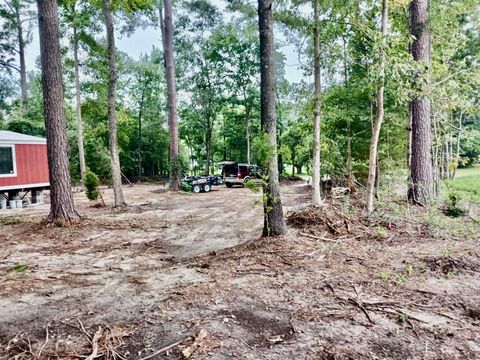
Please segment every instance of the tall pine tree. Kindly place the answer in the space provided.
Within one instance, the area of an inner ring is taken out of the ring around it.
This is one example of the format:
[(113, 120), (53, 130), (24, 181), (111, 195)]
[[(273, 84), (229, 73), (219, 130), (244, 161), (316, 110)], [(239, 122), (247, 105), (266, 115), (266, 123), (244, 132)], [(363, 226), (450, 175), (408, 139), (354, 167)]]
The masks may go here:
[(38, 0), (38, 11), (40, 43), (44, 105), (44, 115), (47, 140), (47, 147), (50, 183), (50, 197), (51, 205), (50, 212), (47, 218), (47, 223), (79, 220), (79, 216), (74, 207), (73, 196), (71, 186), (70, 170), (68, 152), (66, 121), (64, 110), (64, 105), (61, 60), (59, 37), (58, 6), (56, 0)]

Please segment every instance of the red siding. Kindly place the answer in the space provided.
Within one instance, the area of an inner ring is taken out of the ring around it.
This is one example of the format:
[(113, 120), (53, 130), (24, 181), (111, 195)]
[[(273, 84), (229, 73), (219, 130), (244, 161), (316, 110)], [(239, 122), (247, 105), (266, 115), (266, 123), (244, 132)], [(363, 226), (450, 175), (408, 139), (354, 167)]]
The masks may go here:
[(40, 183), (48, 183), (49, 181), (47, 153), (47, 149), (46, 144), (15, 144), (17, 177), (0, 177), (0, 187), (15, 185), (24, 185)]

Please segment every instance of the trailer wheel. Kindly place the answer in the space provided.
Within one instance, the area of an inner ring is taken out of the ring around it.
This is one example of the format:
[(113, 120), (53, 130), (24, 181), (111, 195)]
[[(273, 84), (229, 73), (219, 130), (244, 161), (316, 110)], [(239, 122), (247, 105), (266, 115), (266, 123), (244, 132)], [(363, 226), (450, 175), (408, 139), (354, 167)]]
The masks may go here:
[(206, 192), (210, 192), (211, 188), (212, 187), (208, 184), (206, 184), (203, 186), (203, 190)]
[(194, 185), (192, 189), (193, 193), (200, 193), (201, 189), (202, 188), (198, 185)]
[(232, 188), (233, 186), (233, 184), (228, 182), (225, 183), (225, 184), (227, 188)]

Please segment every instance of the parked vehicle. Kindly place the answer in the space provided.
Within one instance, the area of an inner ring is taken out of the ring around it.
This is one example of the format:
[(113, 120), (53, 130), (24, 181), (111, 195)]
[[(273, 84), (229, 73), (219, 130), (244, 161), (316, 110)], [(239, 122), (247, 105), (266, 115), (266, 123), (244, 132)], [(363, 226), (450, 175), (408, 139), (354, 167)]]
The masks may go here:
[(234, 163), (225, 164), (223, 168), (222, 174), (225, 185), (230, 188), (235, 185), (239, 185), (244, 186), (247, 182), (252, 181), (256, 182), (261, 183), (262, 177), (262, 171), (260, 167), (254, 164), (250, 164), (238, 163), (232, 162)]
[(214, 175), (210, 176), (196, 176), (184, 177), (182, 180), (182, 187), (187, 190), (191, 191), (195, 193), (206, 192), (210, 192), (213, 185), (221, 185), (222, 181), (221, 177)]

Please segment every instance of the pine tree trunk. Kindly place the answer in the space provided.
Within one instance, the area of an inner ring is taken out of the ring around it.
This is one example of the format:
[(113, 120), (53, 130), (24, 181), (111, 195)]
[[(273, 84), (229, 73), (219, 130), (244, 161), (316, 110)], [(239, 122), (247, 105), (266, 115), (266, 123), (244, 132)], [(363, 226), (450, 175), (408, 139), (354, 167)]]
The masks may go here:
[(205, 171), (205, 175), (209, 175), (210, 173), (211, 156), (212, 154), (211, 150), (212, 136), (212, 129), (209, 125), (205, 135), (206, 153)]
[(112, 182), (114, 194), (114, 207), (125, 206), (126, 204), (123, 193), (122, 187), (120, 163), (119, 157), (117, 133), (116, 111), (115, 107), (116, 103), (116, 93), (117, 73), (115, 57), (115, 44), (113, 20), (112, 17), (109, 0), (103, 0), (103, 13), (105, 20), (107, 39), (108, 64), (109, 68), (108, 95), (108, 109), (109, 131), (109, 142), (112, 177)]
[(295, 176), (295, 169), (296, 157), (296, 153), (295, 146), (294, 146), (291, 151), (292, 168), (292, 177)]
[(287, 230), (281, 202), (278, 170), (277, 153), (276, 128), (275, 93), (275, 51), (273, 31), (272, 0), (258, 0), (259, 31), (260, 41), (261, 105), (261, 119), (262, 129), (267, 135), (269, 145), (271, 152), (266, 169), (267, 180), (263, 187), (264, 195), (264, 221), (263, 236), (276, 236), (286, 234)]
[[(83, 124), (81, 110), (81, 101), (80, 80), (79, 67), (78, 52), (79, 46), (78, 41), (79, 41), (76, 27), (74, 25), (73, 32), (73, 51), (74, 57), (75, 79), (75, 88), (76, 106), (77, 128), (78, 147), (79, 155), (79, 161), (81, 181), (83, 186), (85, 180), (86, 168), (84, 149), (83, 128)], [(75, 4), (72, 5), (75, 7)]]
[[(347, 120), (347, 186), (352, 194), (356, 192), (356, 188), (354, 182), (353, 170), (352, 147), (352, 140), (351, 121), (349, 117)], [(348, 82), (347, 51), (347, 46), (346, 48), (347, 43), (345, 38), (343, 38), (343, 47), (344, 69), (344, 83), (345, 89), (348, 89)], [(348, 112), (348, 101), (346, 107)]]
[(428, 89), (429, 76), (428, 73), (430, 65), (430, 40), (429, 17), (429, 0), (412, 0), (410, 7), (410, 30), (414, 40), (411, 47), (412, 56), (415, 61), (419, 62), (424, 69), (417, 77), (417, 81), (424, 83), (426, 78), (426, 84), (422, 85), (422, 91), (412, 99), (411, 103), (412, 119), (412, 147), (410, 181), (408, 194), (408, 198), (415, 204), (426, 206), (432, 199), (432, 193), (431, 189), (432, 183), (431, 142), (431, 132), (430, 101), (425, 94)]
[(454, 170), (453, 168), (452, 179), (456, 178), (455, 177), (457, 168), (458, 168), (460, 160), (460, 146), (462, 130), (462, 124), (463, 112), (464, 111), (460, 112), (459, 123), (456, 145), (455, 165)]
[(445, 134), (444, 137), (444, 163), (443, 178), (444, 180), (448, 179), (448, 174), (449, 156), (449, 149), (448, 138), (448, 134)]
[(20, 4), (20, 0), (13, 2), (15, 12), (17, 29), (18, 44), (20, 68), (21, 92), (22, 104), (22, 108), (25, 112), (28, 107), (28, 94), (26, 74), (25, 51), (25, 42), (23, 36), (23, 31), (22, 22), (20, 14), (21, 7)]
[(245, 109), (245, 130), (246, 134), (247, 150), (247, 164), (251, 165), (250, 164), (251, 160), (250, 147), (251, 147), (250, 142), (250, 129), (249, 125), (250, 113), (250, 107), (247, 103), (247, 99), (246, 90), (244, 86), (243, 91), (243, 97)]
[(449, 172), (449, 179), (453, 179), (453, 173), (454, 167), (453, 169), (454, 164), (453, 155), (453, 139), (451, 131), (449, 134), (449, 161), (448, 166)]
[(249, 119), (249, 115), (246, 115), (245, 124), (246, 128), (246, 132), (247, 150), (247, 164), (251, 165), (250, 164), (251, 160), (251, 152), (250, 147), (251, 149), (250, 138), (250, 134)]
[(50, 212), (46, 220), (47, 223), (53, 223), (78, 220), (79, 216), (74, 207), (73, 196), (71, 186), (70, 170), (68, 152), (66, 121), (64, 110), (64, 103), (59, 35), (58, 9), (56, 0), (38, 0), (38, 11), (42, 76), (44, 103), (44, 114), (47, 139), (47, 148), (50, 185)]
[(164, 57), (166, 70), (167, 88), (168, 115), (169, 137), (170, 178), (171, 188), (175, 191), (179, 191), (180, 179), (179, 146), (178, 118), (177, 115), (177, 101), (175, 75), (175, 67), (173, 49), (173, 20), (171, 0), (163, 0), (164, 10), (164, 16), (162, 36), (164, 52)]
[(434, 116), (432, 120), (434, 140), (432, 148), (432, 153), (433, 151), (432, 158), (432, 190), (436, 197), (439, 193), (439, 188), (441, 168), (440, 144), (440, 140), (438, 132), (438, 128), (436, 120)]
[(312, 181), (312, 202), (316, 207), (322, 203), (321, 197), (320, 180), (320, 170), (321, 162), (320, 145), (321, 97), (321, 85), (320, 42), (319, 15), (320, 11), (319, 0), (313, 0), (314, 16), (313, 38), (314, 44), (314, 98), (313, 141)]
[(407, 138), (407, 167), (410, 172), (411, 166), (412, 146), (412, 104), (410, 101), (408, 108), (408, 117)]
[(367, 213), (372, 214), (374, 207), (375, 186), (378, 169), (378, 144), (381, 127), (384, 117), (384, 99), (385, 65), (385, 51), (387, 31), (388, 21), (388, 0), (382, 0), (382, 13), (381, 36), (382, 36), (380, 48), (380, 77), (378, 82), (377, 95), (377, 108), (375, 122), (372, 131), (372, 135), (370, 147), (369, 166), (369, 170), (367, 184)]
[(347, 186), (350, 190), (351, 193), (354, 193), (356, 189), (355, 188), (354, 180), (353, 175), (353, 169), (352, 148), (352, 138), (351, 123), (350, 119), (347, 119)]
[(226, 121), (225, 116), (222, 120), (222, 131), (223, 149), (223, 161), (227, 161), (227, 151), (226, 134)]
[(143, 88), (140, 102), (139, 106), (138, 123), (138, 146), (137, 150), (138, 156), (138, 182), (142, 181), (141, 180), (142, 172), (142, 118), (143, 108), (144, 102), (145, 88)]

